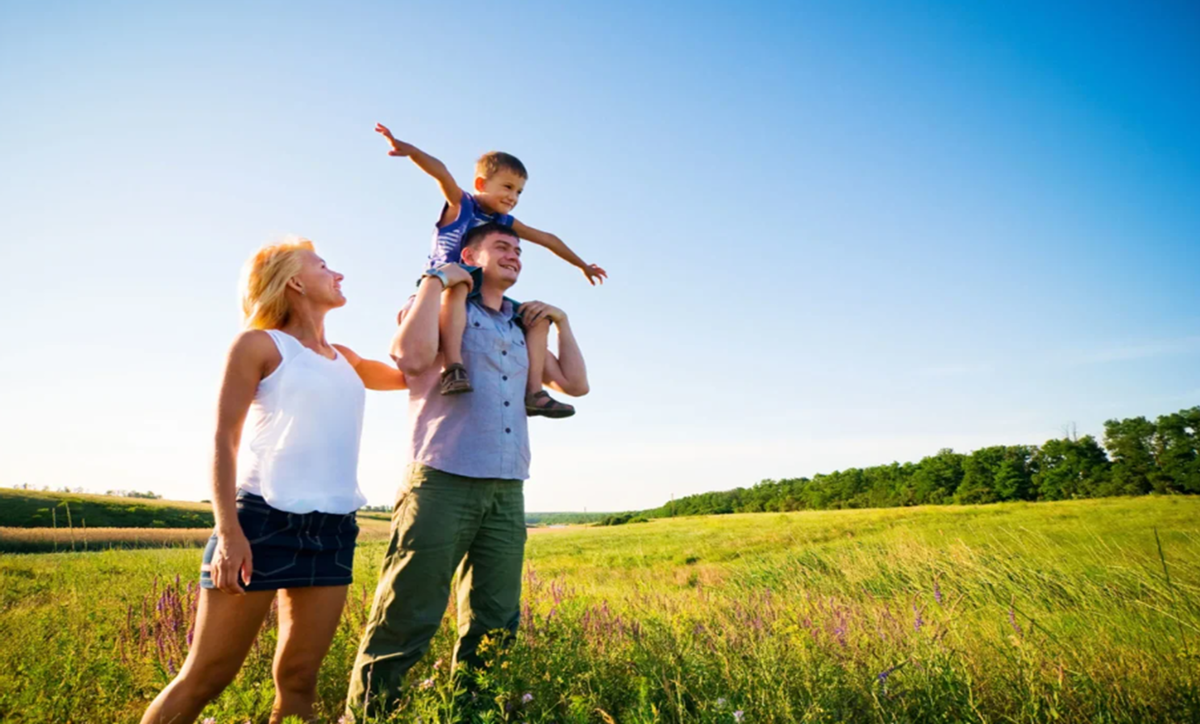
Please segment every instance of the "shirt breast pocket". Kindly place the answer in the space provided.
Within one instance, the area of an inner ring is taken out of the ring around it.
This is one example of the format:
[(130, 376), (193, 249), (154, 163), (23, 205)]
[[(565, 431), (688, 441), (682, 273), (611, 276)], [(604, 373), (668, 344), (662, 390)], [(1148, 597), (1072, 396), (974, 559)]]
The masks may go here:
[(463, 338), (463, 348), (472, 352), (482, 353), (486, 354), (496, 348), (498, 340), (494, 331), (490, 331), (481, 325), (478, 321), (469, 320)]

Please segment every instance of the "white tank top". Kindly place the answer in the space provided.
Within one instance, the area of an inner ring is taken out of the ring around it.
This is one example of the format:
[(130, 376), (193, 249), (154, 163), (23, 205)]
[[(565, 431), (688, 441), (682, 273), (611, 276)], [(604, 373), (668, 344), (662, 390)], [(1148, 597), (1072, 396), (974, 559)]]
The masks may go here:
[(357, 465), (366, 391), (360, 377), (340, 353), (333, 361), (303, 346), (296, 338), (277, 330), (267, 330), (283, 357), (279, 366), (259, 383), (242, 436), (250, 441), (243, 445), (239, 465), (238, 488), (263, 497), (269, 505), (283, 511), (300, 514), (316, 511), (347, 515), (367, 502), (357, 483)]

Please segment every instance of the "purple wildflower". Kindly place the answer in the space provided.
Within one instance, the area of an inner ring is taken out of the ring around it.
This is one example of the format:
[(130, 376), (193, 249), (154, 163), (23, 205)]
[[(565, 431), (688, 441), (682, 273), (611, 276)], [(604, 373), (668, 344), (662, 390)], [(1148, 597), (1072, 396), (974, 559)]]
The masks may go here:
[(912, 605), (915, 616), (914, 621), (914, 630), (919, 632), (924, 622), (921, 612), (920, 607), (919, 609), (915, 603)]
[(1010, 624), (1018, 636), (1023, 636), (1023, 631), (1016, 619), (1015, 607), (1010, 607), (1009, 616)]
[(934, 585), (934, 593), (935, 601), (941, 606), (943, 602), (943, 595), (938, 581), (935, 578)]
[(744, 717), (744, 713), (742, 710), (738, 710), (732, 713), (735, 721), (740, 723)]
[(716, 704), (718, 708), (724, 708), (727, 702), (725, 698), (722, 697), (717, 699)]
[(528, 704), (533, 700), (533, 696), (531, 692), (526, 692), (521, 699), (522, 702)]
[(421, 682), (419, 686), (422, 689), (428, 689), (434, 686), (434, 682), (433, 678), (428, 678)]

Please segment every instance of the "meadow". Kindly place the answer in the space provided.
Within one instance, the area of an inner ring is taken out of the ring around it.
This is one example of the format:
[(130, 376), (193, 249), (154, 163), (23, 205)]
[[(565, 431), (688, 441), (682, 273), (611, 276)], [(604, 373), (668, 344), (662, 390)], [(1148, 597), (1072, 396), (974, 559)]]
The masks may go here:
[[(389, 721), (586, 722), (1200, 722), (1200, 498), (1151, 496), (1048, 503), (753, 514), (665, 519), (614, 527), (574, 529), (529, 537), (521, 636), (509, 650), (494, 648), (475, 697), (457, 695), (447, 671), (453, 626), (443, 626), (428, 656), (414, 670), (400, 711)], [(132, 722), (183, 660), (194, 615), (198, 550), (166, 548), (0, 557), (0, 719), (6, 722)], [(337, 722), (350, 666), (385, 546), (369, 541), (361, 547), (349, 604), (320, 680), (321, 714)], [(269, 664), (276, 631), (269, 621), (239, 678), (204, 714), (220, 724), (265, 721), (272, 695)]]

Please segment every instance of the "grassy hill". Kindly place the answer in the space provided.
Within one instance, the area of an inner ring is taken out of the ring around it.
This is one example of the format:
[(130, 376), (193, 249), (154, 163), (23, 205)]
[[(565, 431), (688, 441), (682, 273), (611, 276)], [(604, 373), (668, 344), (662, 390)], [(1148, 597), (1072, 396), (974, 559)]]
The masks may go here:
[[(0, 528), (166, 528), (211, 528), (213, 521), (210, 504), (206, 503), (119, 497), (101, 495), (0, 489)], [(605, 513), (531, 513), (526, 516), (529, 525), (554, 525), (592, 523), (604, 518)], [(359, 511), (359, 519), (390, 521), (390, 512)]]
[(212, 528), (213, 518), (209, 504), (183, 501), (158, 500), (87, 494), (44, 492), (0, 488), (0, 527), (35, 528), (69, 527), (108, 528)]
[[(529, 538), (519, 640), (488, 673), (489, 689), (479, 700), (492, 709), (491, 721), (752, 724), (804, 722), (1200, 722), (1200, 497), (1142, 497), (1049, 503), (730, 515), (656, 520), (640, 525), (552, 530)], [(183, 659), (195, 613), (196, 551), (164, 549), (0, 557), (0, 722), (133, 721)], [(331, 722), (340, 716), (348, 673), (368, 613), (385, 543), (361, 545), (349, 602), (320, 678), (320, 715)], [(447, 707), (452, 698), (446, 670), (453, 642), (453, 602), (429, 653), (411, 673), (409, 687), (400, 721), (461, 722)], [(201, 715), (221, 721), (265, 720), (271, 704), (271, 658), (277, 630), (271, 622), (235, 683)]]

